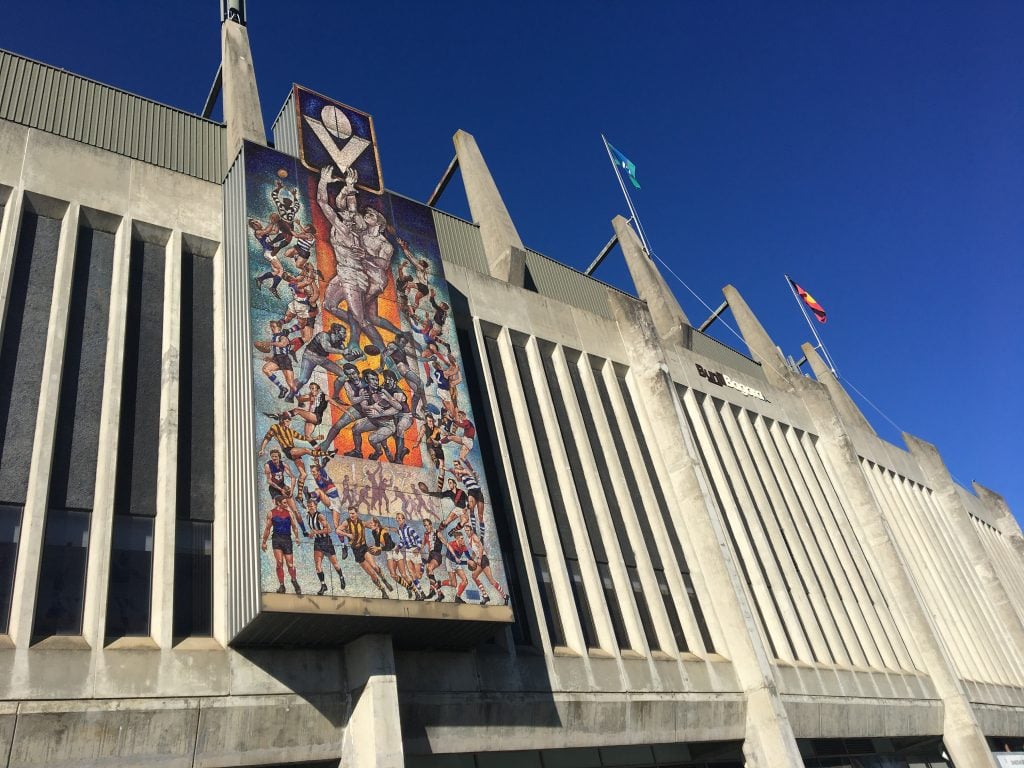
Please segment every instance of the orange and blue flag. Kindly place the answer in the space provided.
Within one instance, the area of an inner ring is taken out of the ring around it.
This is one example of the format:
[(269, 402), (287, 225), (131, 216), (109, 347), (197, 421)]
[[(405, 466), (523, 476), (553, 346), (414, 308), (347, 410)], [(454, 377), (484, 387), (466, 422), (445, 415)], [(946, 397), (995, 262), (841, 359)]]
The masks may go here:
[(827, 315), (823, 307), (815, 300), (813, 296), (804, 289), (798, 284), (790, 278), (788, 278), (794, 290), (797, 294), (810, 309), (819, 322), (825, 323)]

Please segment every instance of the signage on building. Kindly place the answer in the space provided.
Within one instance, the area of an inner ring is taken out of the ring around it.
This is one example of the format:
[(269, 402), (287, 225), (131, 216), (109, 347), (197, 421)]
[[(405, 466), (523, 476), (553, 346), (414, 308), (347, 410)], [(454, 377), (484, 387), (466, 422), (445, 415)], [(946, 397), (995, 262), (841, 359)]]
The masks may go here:
[(297, 596), (350, 597), (504, 605), (507, 601), (504, 568), (495, 539), (492, 510), (451, 305), (430, 208), (384, 190), (371, 116), (298, 87), (295, 93), (300, 151), (298, 159), (250, 142), (245, 145), (246, 208), (252, 374), (258, 444), (254, 447), (261, 548), (261, 592)]
[(1001, 768), (1024, 768), (1024, 753), (994, 753), (998, 761)]
[(767, 402), (770, 402), (761, 391), (736, 381), (726, 374), (718, 372), (709, 371), (699, 364), (695, 364), (700, 376), (714, 384), (731, 388), (747, 396)]

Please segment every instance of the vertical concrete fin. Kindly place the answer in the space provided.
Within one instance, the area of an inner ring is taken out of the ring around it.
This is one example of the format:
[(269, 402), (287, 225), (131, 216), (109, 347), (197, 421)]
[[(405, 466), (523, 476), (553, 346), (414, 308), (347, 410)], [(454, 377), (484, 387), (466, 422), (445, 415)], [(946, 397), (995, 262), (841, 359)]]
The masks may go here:
[(480, 227), (486, 257), (491, 276), (522, 287), (524, 283), (525, 269), (525, 248), (476, 142), (474, 136), (460, 129), (455, 133), (453, 140), (472, 218)]
[(627, 219), (621, 216), (617, 216), (611, 221), (638, 295), (648, 306), (659, 337), (664, 343), (685, 346), (690, 322), (653, 261), (645, 252), (639, 238)]
[(803, 343), (801, 348), (809, 363), (817, 381), (823, 384), (833, 400), (841, 416), (847, 427), (856, 427), (871, 434), (876, 434), (866, 418), (813, 346), (808, 343)]
[(222, 58), (222, 93), (223, 115), (227, 130), (226, 146), (229, 163), (234, 159), (241, 146), (243, 139), (266, 145), (266, 138), (248, 35), (245, 26), (233, 20), (225, 20), (221, 26)]
[(764, 374), (770, 383), (785, 390), (792, 386), (788, 368), (778, 349), (765, 329), (735, 287), (728, 285), (723, 288), (723, 293), (751, 355), (757, 362), (761, 363)]

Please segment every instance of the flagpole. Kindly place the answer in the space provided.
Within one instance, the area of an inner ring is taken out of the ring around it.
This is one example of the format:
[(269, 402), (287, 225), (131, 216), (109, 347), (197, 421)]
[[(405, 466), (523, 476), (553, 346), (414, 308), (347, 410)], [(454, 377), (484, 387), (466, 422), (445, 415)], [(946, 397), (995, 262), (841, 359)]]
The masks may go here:
[(639, 236), (646, 252), (650, 256), (651, 250), (641, 224), (628, 192), (622, 179), (622, 175), (619, 170), (611, 153), (609, 145), (604, 135), (600, 134), (606, 149), (606, 152), (612, 165), (631, 214), (632, 220), (635, 224)]
[(793, 281), (784, 272), (784, 276), (794, 298), (800, 308), (803, 315), (817, 343), (817, 348), (821, 349), (824, 356), (829, 365), (832, 372), (838, 380), (839, 375), (834, 363), (825, 346), (819, 336), (807, 312), (807, 309), (805, 304), (796, 292)]

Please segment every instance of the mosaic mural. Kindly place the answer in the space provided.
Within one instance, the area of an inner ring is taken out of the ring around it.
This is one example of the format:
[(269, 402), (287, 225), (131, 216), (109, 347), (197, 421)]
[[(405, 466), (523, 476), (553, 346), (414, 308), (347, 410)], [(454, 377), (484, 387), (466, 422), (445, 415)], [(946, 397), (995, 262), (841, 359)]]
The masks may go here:
[(384, 191), (370, 116), (297, 87), (295, 99), (300, 136), (300, 159), (248, 142), (245, 147), (246, 195), (252, 361), (258, 443), (255, 447), (258, 490), (262, 592), (477, 603), (507, 604), (504, 570), (494, 533), (493, 518), (442, 264), (430, 208)]

